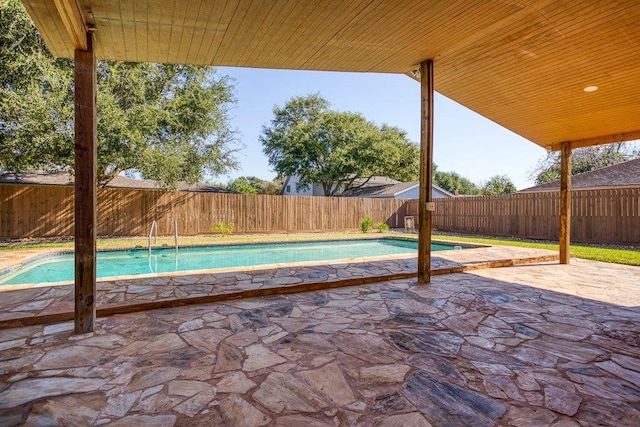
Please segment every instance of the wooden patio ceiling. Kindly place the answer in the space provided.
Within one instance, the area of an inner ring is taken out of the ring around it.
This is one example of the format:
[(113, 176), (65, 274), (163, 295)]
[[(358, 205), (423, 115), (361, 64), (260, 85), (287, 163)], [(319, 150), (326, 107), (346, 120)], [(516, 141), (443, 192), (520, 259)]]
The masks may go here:
[[(348, 0), (32, 0), (22, 0), (53, 55), (72, 58), (75, 47), (84, 48), (84, 30), (95, 28), (95, 48), (98, 59), (142, 61), (303, 70), (319, 70), (415, 74), (422, 60), (433, 58), (435, 66), (435, 90), (545, 148), (559, 149), (561, 142), (571, 141), (574, 147), (640, 138), (640, 2), (636, 0)], [(584, 92), (587, 86), (598, 86), (597, 92)]]

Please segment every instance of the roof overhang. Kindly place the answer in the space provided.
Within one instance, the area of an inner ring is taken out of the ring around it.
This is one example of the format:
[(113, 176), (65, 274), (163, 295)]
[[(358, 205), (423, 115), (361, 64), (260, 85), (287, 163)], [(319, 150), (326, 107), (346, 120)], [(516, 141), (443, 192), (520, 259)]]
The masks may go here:
[[(51, 52), (58, 57), (72, 57), (75, 48), (86, 49), (85, 33), (95, 29), (95, 48), (98, 59), (284, 69), (390, 73), (404, 73), (416, 79), (420, 61), (432, 58), (435, 62), (435, 90), (545, 148), (557, 150), (562, 142), (572, 141), (573, 147), (640, 139), (640, 3), (636, 0), (458, 0), (433, 0), (428, 2), (411, 0), (335, 0), (313, 1), (285, 0), (263, 1), (239, 0), (22, 0)], [(584, 92), (588, 86), (598, 86), (595, 92)]]

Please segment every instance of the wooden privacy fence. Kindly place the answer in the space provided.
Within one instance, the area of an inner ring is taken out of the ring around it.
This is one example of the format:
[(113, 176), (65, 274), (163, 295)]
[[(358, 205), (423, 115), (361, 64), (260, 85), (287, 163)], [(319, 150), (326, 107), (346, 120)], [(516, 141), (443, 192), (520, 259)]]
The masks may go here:
[[(178, 220), (179, 235), (209, 234), (218, 222), (233, 223), (235, 232), (243, 233), (299, 232), (336, 231), (357, 229), (360, 220), (366, 216), (371, 216), (374, 222), (385, 222), (391, 227), (401, 227), (405, 212), (404, 201), (388, 199), (361, 199), (353, 198), (247, 195), (187, 192), (167, 192), (151, 190), (116, 189), (98, 189), (98, 224), (97, 235), (102, 236), (147, 236), (153, 219), (157, 221), (159, 234), (168, 235), (173, 234), (173, 221)], [(74, 195), (73, 187), (56, 186), (0, 185), (0, 239), (11, 239), (73, 236)]]
[[(436, 209), (433, 216), (433, 228), (442, 231), (498, 236), (506, 236), (550, 240), (558, 240), (559, 226), (559, 192), (543, 192), (541, 193), (521, 193), (512, 195), (461, 197), (445, 199), (436, 199)], [(597, 190), (573, 190), (572, 197), (571, 240), (575, 242), (640, 245), (640, 188), (629, 189)], [(415, 215), (417, 220), (418, 202), (412, 199), (406, 206), (407, 215)]]

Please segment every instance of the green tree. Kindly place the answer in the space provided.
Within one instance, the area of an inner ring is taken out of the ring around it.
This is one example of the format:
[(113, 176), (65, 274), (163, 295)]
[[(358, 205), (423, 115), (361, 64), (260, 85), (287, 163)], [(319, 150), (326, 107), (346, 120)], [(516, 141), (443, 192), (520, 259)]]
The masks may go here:
[[(230, 128), (227, 109), (234, 101), (233, 86), (228, 77), (218, 77), (213, 67), (113, 62), (98, 61), (98, 181), (103, 186), (120, 172), (139, 173), (145, 178), (155, 179), (172, 188), (180, 181), (193, 182), (201, 180), (205, 174), (218, 175), (238, 166), (233, 153), (238, 150), (234, 131)], [(52, 58), (19, 1), (15, 0), (0, 0), (0, 169), (15, 173), (39, 169), (73, 169), (73, 61)]]
[(244, 177), (240, 177), (231, 181), (227, 187), (231, 191), (241, 194), (258, 194), (259, 192), (256, 187), (255, 187)]
[(407, 133), (403, 130), (399, 128), (383, 124), (380, 129), (380, 137), (383, 145), (382, 150), (382, 165), (378, 175), (387, 176), (402, 182), (415, 181), (419, 180), (420, 165), (419, 161), (420, 157), (419, 147), (414, 143), (408, 139)]
[(243, 194), (256, 194), (275, 195), (279, 195), (281, 192), (283, 184), (281, 180), (277, 180), (272, 181), (266, 180), (253, 176), (243, 176), (231, 181), (226, 187), (228, 189), (235, 192)]
[(73, 136), (73, 128), (68, 121), (73, 115), (73, 100), (70, 95), (72, 85), (71, 62), (67, 60), (56, 60), (50, 55), (19, 0), (0, 0), (0, 169), (6, 172), (17, 172), (34, 168), (56, 168), (60, 158), (68, 158), (72, 156), (74, 146), (67, 143)]
[[(639, 157), (640, 157), (640, 151), (634, 149), (634, 143), (618, 143), (599, 146), (580, 148), (573, 150), (572, 155), (572, 175), (578, 174), (613, 165)], [(530, 177), (538, 184), (542, 184), (560, 180), (560, 167), (561, 159), (560, 152), (556, 152), (548, 151), (545, 157), (538, 162)]]
[(385, 125), (379, 127), (364, 118), (361, 114), (331, 111), (329, 102), (316, 93), (305, 97), (294, 97), (282, 107), (274, 107), (274, 117), (269, 126), (264, 126), (260, 139), (270, 164), (281, 178), (294, 175), (299, 177), (299, 187), (304, 188), (316, 183), (321, 183), (325, 195), (333, 195), (352, 186), (357, 179), (367, 180), (376, 175), (383, 175), (398, 179), (417, 179), (419, 157), (417, 146), (407, 139), (406, 133), (397, 128)]
[(433, 183), (438, 186), (454, 194), (467, 195), (475, 195), (480, 194), (480, 190), (476, 184), (455, 172), (443, 172), (437, 170), (437, 165), (434, 164)]
[(507, 175), (497, 175), (492, 177), (482, 185), (482, 187), (480, 191), (482, 195), (491, 195), (512, 194), (517, 192), (516, 188), (515, 186)]
[(275, 179), (272, 181), (264, 181), (262, 187), (261, 194), (274, 195), (280, 195), (282, 191), (283, 183), (282, 179)]

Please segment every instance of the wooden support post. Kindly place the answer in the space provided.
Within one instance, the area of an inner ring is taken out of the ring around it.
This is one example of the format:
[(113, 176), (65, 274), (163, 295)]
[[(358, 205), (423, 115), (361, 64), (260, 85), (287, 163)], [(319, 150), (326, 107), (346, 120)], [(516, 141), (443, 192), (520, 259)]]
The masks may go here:
[(571, 219), (571, 142), (564, 142), (561, 146), (561, 172), (560, 195), (560, 222), (559, 226), (560, 264), (569, 264), (570, 260), (570, 241)]
[(432, 197), (433, 151), (434, 83), (434, 71), (433, 60), (425, 60), (420, 65), (421, 109), (420, 167), (419, 219), (418, 268), (418, 283), (429, 283), (431, 275), (431, 249), (432, 215), (433, 206)]
[(88, 50), (75, 50), (74, 59), (75, 109), (75, 314), (74, 318), (76, 335), (93, 331), (96, 314), (95, 300), (96, 294), (96, 178), (97, 160), (97, 121), (96, 106), (97, 86), (96, 59), (93, 47), (93, 35), (86, 33)]

